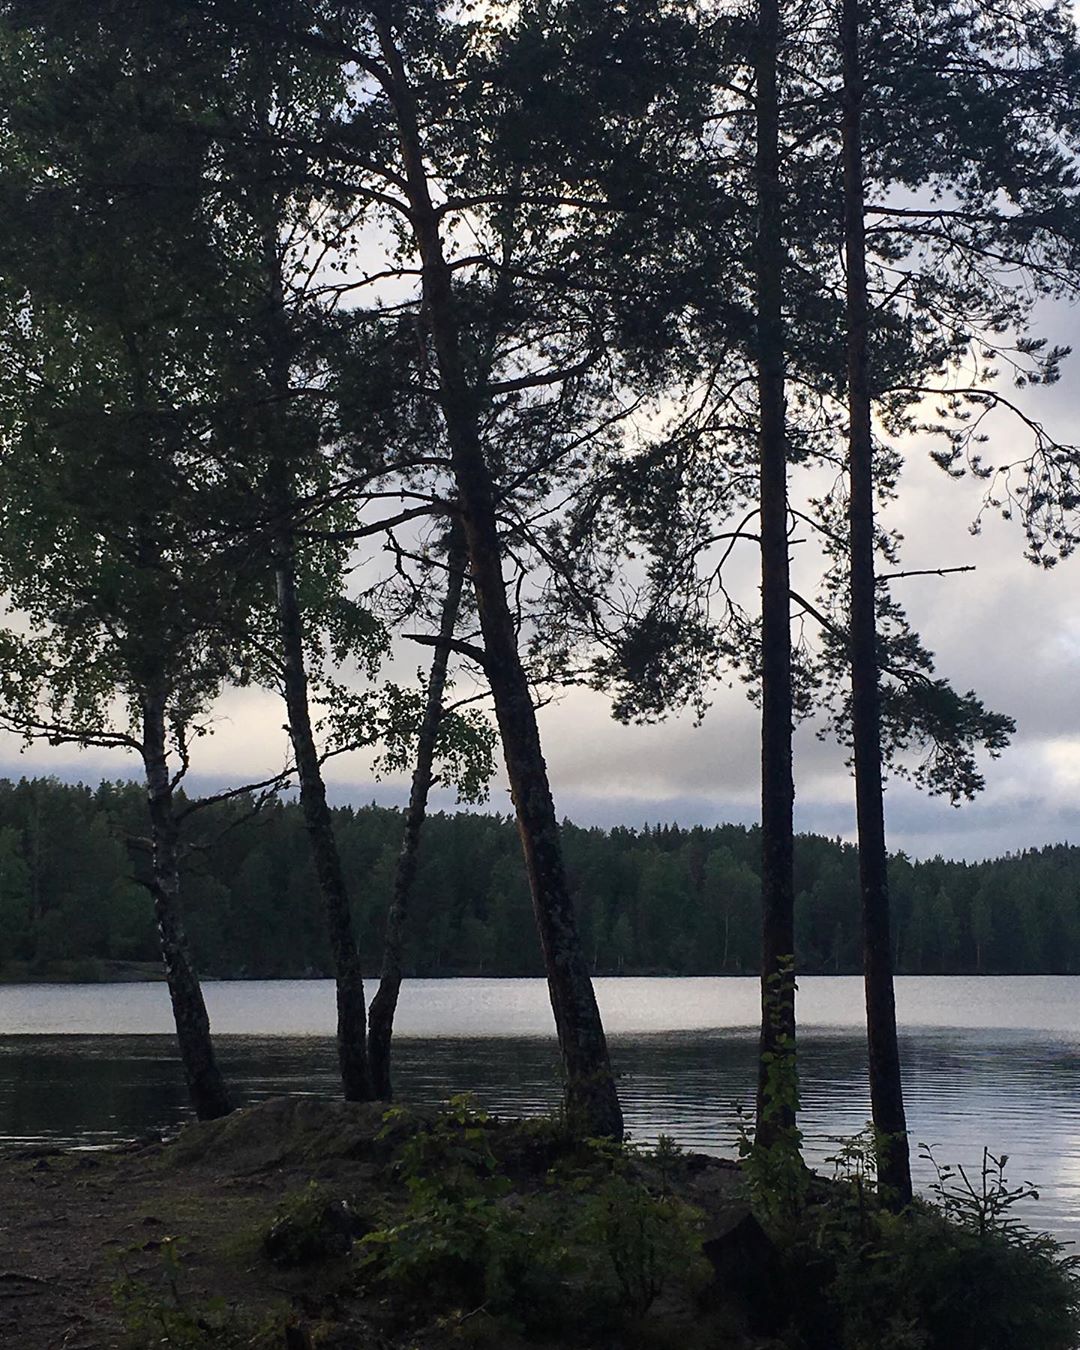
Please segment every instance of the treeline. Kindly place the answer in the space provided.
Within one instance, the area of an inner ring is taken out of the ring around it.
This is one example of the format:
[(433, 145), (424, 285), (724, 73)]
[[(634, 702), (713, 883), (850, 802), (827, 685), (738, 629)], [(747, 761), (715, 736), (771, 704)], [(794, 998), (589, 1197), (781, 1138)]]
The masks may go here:
[[(596, 973), (756, 974), (760, 940), (760, 837), (756, 826), (585, 829), (564, 825), (566, 856), (588, 960)], [(158, 959), (152, 905), (145, 885), (145, 794), (136, 784), (104, 783), (95, 790), (47, 779), (0, 781), (0, 963), (22, 962), (43, 971), (57, 961), (81, 961), (92, 977), (95, 962)], [(896, 968), (905, 973), (1080, 973), (1080, 848), (1056, 845), (980, 864), (891, 858)], [(200, 968), (220, 976), (278, 977), (328, 975), (333, 971), (318, 887), (299, 805), (281, 801), (253, 814), (250, 799), (236, 799), (199, 813), (184, 864), (189, 934)], [(433, 815), (422, 846), (406, 957), (407, 973), (422, 976), (465, 974), (523, 976), (544, 974), (513, 819), (494, 815)], [(803, 972), (848, 973), (860, 970), (857, 856), (851, 845), (804, 834), (796, 844), (797, 963)], [(334, 810), (360, 947), (374, 970), (378, 961), (402, 827), (400, 811), (374, 806)]]
[[(809, 715), (854, 769), (872, 1108), (883, 1188), (901, 1208), (910, 1195), (891, 968), (970, 966), (1062, 959), (1062, 927), (1040, 913), (1032, 953), (1021, 953), (1011, 901), (902, 877), (891, 909), (882, 781), (895, 772), (958, 803), (983, 787), (983, 759), (1006, 748), (1014, 723), (941, 675), (891, 584), (911, 574), (950, 574), (941, 557), (903, 558), (890, 514), (908, 453), (925, 441), (941, 470), (976, 487), (971, 512), (1015, 519), (1029, 559), (1050, 567), (1080, 547), (1080, 457), (1016, 391), (1054, 383), (1069, 352), (1040, 334), (1041, 302), (1080, 298), (1080, 44), (1067, 0), (926, 4), (546, 0), (471, 6), (440, 1), (202, 0), (196, 25), (187, 5), (0, 1), (0, 592), (0, 725), (26, 741), (123, 750), (141, 760), (149, 811), (133, 858), (150, 890), (192, 1105), (203, 1119), (231, 1110), (197, 977), (204, 970), (325, 969), (296, 814), (284, 806), (247, 832), (229, 809), (192, 815), (180, 789), (225, 690), (281, 694), (301, 805), (334, 965), (342, 1091), (347, 1100), (389, 1099), (393, 1010), (405, 968), (533, 970), (519, 871), (504, 823), (439, 824), (416, 855), (431, 784), (478, 796), (498, 748), (505, 766), (566, 1076), (565, 1113), (585, 1135), (621, 1137), (624, 1125), (589, 970), (757, 967), (751, 910), (760, 905), (763, 1001), (754, 1149), (797, 1161), (792, 960), (824, 970), (855, 966), (853, 858), (834, 852), (794, 870), (792, 727)], [(560, 836), (535, 703), (574, 683), (608, 694), (621, 720), (657, 720), (684, 706), (704, 715), (715, 683), (743, 679), (761, 707), (761, 836)], [(362, 746), (412, 781), (404, 849), (389, 816), (334, 818), (327, 808), (323, 763)], [(71, 945), (94, 909), (49, 918), (35, 850), (72, 832), (64, 822), (7, 847), (22, 929)], [(112, 880), (124, 944), (143, 950), (129, 847), (102, 824), (88, 853)], [(429, 649), (430, 667), (404, 689), (381, 670), (395, 639)], [(362, 976), (384, 955), (371, 1007)], [(377, 923), (394, 872), (385, 941)]]

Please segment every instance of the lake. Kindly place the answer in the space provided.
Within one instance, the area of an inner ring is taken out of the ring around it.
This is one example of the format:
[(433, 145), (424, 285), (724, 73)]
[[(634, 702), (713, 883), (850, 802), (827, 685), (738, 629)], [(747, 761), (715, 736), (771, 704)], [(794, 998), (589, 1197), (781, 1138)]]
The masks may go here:
[[(1080, 1242), (1080, 977), (899, 977), (896, 982), (909, 1128), (913, 1144), (930, 1144), (939, 1162), (980, 1169), (983, 1145), (1010, 1156), (1006, 1173), (1013, 1182), (1033, 1181), (1041, 1195), (1016, 1211), (1031, 1225)], [(177, 1127), (187, 1116), (184, 1086), (174, 1046), (167, 990), (163, 984), (0, 986), (0, 1141), (95, 1146)], [(751, 978), (621, 978), (595, 981), (630, 1132), (636, 1140), (651, 1141), (662, 1132), (699, 1151), (732, 1156), (738, 1127), (737, 1104), (753, 1104), (759, 987)], [(559, 1099), (558, 1061), (544, 980), (455, 979), (405, 982), (395, 1038), (396, 1085), (401, 1099), (430, 1102), (467, 1090), (494, 1111), (535, 1114)], [(240, 1103), (286, 1092), (336, 1093), (333, 984), (329, 981), (223, 981), (206, 983), (205, 992), (222, 1064)], [(858, 1132), (869, 1116), (861, 980), (856, 977), (803, 977), (799, 982), (801, 1120), (809, 1160), (824, 1170), (839, 1138)], [(915, 1158), (916, 1184), (924, 1189), (934, 1179), (930, 1163)]]

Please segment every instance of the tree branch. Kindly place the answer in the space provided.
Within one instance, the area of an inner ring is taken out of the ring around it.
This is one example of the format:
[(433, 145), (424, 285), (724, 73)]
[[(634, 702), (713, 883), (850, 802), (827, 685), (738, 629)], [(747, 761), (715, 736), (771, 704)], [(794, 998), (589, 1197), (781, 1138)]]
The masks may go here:
[(248, 793), (259, 792), (265, 797), (273, 794), (287, 786), (295, 771), (287, 768), (275, 775), (262, 781), (245, 784), (192, 802), (182, 810), (176, 813), (176, 819), (179, 824), (195, 812)]
[(403, 634), (402, 636), (421, 645), (437, 648), (444, 648), (463, 656), (486, 670), (488, 658), (486, 652), (472, 644), (456, 638), (447, 639), (432, 635), (412, 634)]
[(434, 501), (423, 506), (412, 508), (398, 514), (367, 525), (348, 530), (332, 531), (304, 530), (296, 532), (300, 538), (335, 542), (350, 541), (372, 536), (392, 529), (411, 520), (434, 514), (448, 514), (452, 508), (451, 503), (442, 503)]
[(880, 582), (916, 576), (943, 576), (955, 573), (972, 572), (976, 570), (975, 564), (934, 569), (920, 569), (879, 575), (876, 579)]

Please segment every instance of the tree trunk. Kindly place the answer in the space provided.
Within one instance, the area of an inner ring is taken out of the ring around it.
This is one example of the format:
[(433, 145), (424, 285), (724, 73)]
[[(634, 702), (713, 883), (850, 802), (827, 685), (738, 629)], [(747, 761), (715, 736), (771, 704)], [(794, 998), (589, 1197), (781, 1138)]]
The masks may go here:
[(305, 666), (303, 621), (296, 586), (296, 541), (293, 527), (294, 487), (286, 432), (282, 431), (283, 410), (289, 408), (291, 335), (286, 310), (279, 243), (280, 215), (273, 189), (278, 170), (267, 148), (272, 142), (268, 111), (275, 95), (268, 69), (258, 108), (265, 156), (260, 164), (262, 195), (256, 197), (266, 291), (265, 338), (269, 358), (265, 374), (274, 400), (262, 406), (261, 431), (268, 457), (268, 496), (278, 517), (273, 542), (273, 566), (282, 657), (282, 674), (289, 730), (300, 788), (300, 799), (326, 915), (335, 974), (338, 1059), (345, 1101), (365, 1101), (373, 1099), (367, 1052), (367, 1025), (364, 987), (348, 897), (311, 723), (307, 672)]
[(900, 1208), (910, 1202), (912, 1194), (893, 989), (883, 793), (877, 648), (873, 463), (868, 341), (870, 316), (866, 269), (861, 122), (862, 79), (859, 46), (859, 0), (842, 0), (841, 33), (844, 85), (842, 143), (847, 297), (850, 500), (849, 506), (852, 700), (852, 716), (872, 1117), (878, 1136), (878, 1180), (886, 1199)]
[(181, 1058), (191, 1102), (198, 1120), (220, 1118), (231, 1110), (228, 1094), (215, 1059), (207, 1012), (200, 985), (188, 954), (181, 913), (177, 825), (173, 808), (173, 788), (166, 754), (164, 693), (153, 693), (142, 698), (142, 746), (152, 838), (152, 892), (161, 953), (171, 1000)]
[(420, 839), (431, 782), (436, 743), (443, 712), (442, 704), (450, 649), (460, 606), (465, 564), (464, 552), (457, 540), (458, 530), (455, 525), (448, 556), (448, 581), (440, 618), (439, 637), (429, 676), (424, 714), (419, 732), (417, 754), (387, 920), (380, 982), (369, 1011), (368, 1047), (374, 1094), (380, 1100), (392, 1100), (390, 1057), (392, 1030), (401, 982), (405, 932), (408, 902), (416, 870)]
[(451, 278), (428, 185), (415, 106), (406, 73), (389, 24), (380, 7), (375, 19), (387, 72), (386, 90), (394, 105), (415, 238), (421, 258), (423, 296), (437, 361), (440, 404), (447, 430), (464, 536), (486, 655), (485, 668), (493, 699), (541, 943), (565, 1074), (565, 1101), (568, 1120), (585, 1134), (622, 1137), (622, 1117), (600, 1017), (579, 936), (564, 867), (558, 826), (528, 680), (522, 663), (502, 573), (493, 484), (480, 439), (478, 393), (468, 382), (463, 368)]
[(782, 311), (784, 260), (777, 68), (780, 27), (779, 0), (760, 0), (756, 66), (756, 170), (758, 209), (756, 263), (762, 602), (762, 1014), (755, 1140), (769, 1148), (794, 1130), (796, 1116), (795, 1045), (792, 704), (784, 339)]
[(303, 635), (289, 531), (281, 532), (275, 564), (276, 595), (283, 654), (283, 677), (289, 728), (300, 786), (301, 806), (312, 849), (319, 886), (325, 906), (335, 972), (337, 1015), (337, 1049), (345, 1100), (366, 1101), (373, 1097), (366, 1045), (366, 1010), (362, 973), (352, 923), (350, 906), (311, 724), (303, 646)]

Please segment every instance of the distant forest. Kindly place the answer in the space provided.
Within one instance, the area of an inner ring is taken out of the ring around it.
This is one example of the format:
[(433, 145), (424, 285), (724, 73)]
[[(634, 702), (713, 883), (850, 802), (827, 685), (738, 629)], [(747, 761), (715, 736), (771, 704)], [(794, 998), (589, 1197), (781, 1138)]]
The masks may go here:
[[(151, 900), (137, 876), (148, 867), (144, 790), (132, 783), (105, 783), (95, 789), (44, 779), (0, 782), (0, 967), (15, 960), (43, 970), (56, 961), (82, 961), (92, 979), (96, 961), (158, 959)], [(752, 974), (758, 967), (760, 832), (743, 826), (583, 829), (567, 823), (563, 839), (587, 953), (595, 973)], [(188, 934), (199, 970), (208, 976), (326, 976), (332, 971), (321, 904), (300, 809), (294, 802), (277, 802), (252, 815), (250, 800), (238, 799), (193, 813), (187, 827), (184, 890)], [(899, 972), (1072, 973), (1080, 972), (1080, 847), (1056, 845), (980, 864), (891, 858), (896, 966)], [(406, 964), (413, 975), (543, 975), (514, 822), (498, 815), (438, 814), (425, 827)], [(797, 964), (803, 972), (856, 972), (860, 961), (856, 852), (850, 845), (808, 834), (796, 840)], [(383, 922), (402, 826), (400, 811), (374, 806), (334, 810), (365, 966), (374, 973), (380, 960)]]

